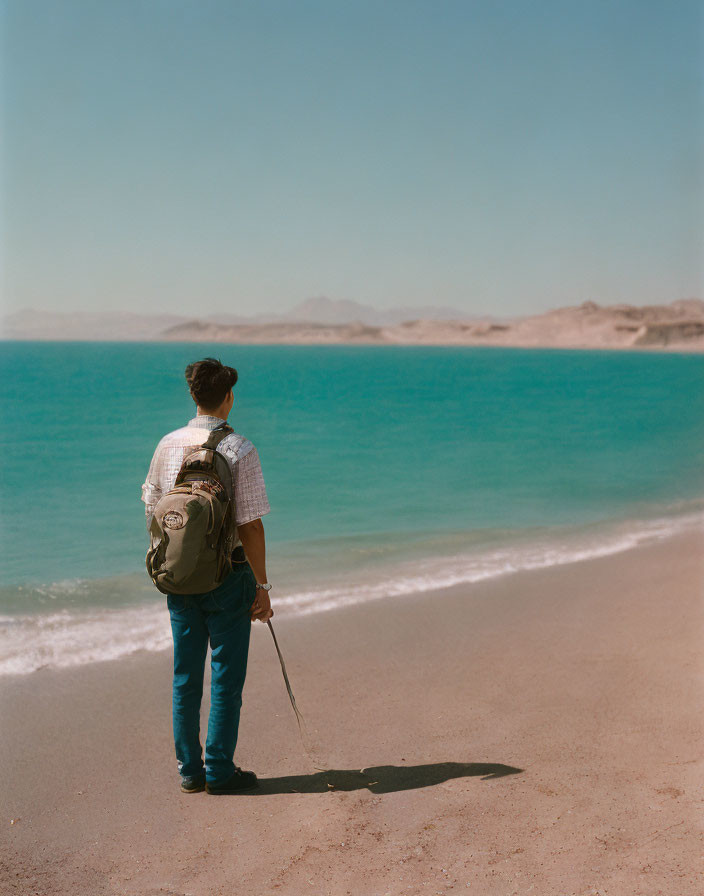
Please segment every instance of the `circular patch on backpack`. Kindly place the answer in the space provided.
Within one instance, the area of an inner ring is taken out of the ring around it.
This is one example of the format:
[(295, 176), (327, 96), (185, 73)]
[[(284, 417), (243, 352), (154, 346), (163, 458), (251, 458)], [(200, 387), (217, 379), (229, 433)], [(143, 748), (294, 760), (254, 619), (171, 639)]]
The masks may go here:
[(172, 529), (178, 529), (184, 527), (184, 518), (180, 512), (171, 510), (165, 513), (162, 518), (162, 522), (165, 527)]

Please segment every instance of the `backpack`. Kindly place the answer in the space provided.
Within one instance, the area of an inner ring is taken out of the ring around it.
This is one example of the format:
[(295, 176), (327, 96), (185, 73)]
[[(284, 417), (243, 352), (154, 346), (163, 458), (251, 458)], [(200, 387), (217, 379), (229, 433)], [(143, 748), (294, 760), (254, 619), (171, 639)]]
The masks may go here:
[(155, 507), (149, 530), (150, 546), (146, 556), (147, 571), (158, 589), (165, 594), (190, 594), (205, 593), (219, 586), (231, 571), (231, 557), (236, 537), (235, 508), (232, 470), (226, 458), (216, 450), (217, 445), (234, 430), (224, 422), (211, 432), (206, 442), (189, 453), (183, 461), (173, 488), (161, 497)]

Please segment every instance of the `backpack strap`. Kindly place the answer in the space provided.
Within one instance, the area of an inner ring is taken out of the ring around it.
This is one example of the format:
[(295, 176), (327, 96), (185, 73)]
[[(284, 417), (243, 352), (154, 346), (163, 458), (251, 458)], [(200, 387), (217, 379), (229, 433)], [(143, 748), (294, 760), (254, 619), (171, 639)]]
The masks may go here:
[(209, 436), (205, 443), (200, 447), (207, 449), (214, 450), (226, 436), (234, 432), (234, 430), (225, 422), (224, 422), (211, 431)]

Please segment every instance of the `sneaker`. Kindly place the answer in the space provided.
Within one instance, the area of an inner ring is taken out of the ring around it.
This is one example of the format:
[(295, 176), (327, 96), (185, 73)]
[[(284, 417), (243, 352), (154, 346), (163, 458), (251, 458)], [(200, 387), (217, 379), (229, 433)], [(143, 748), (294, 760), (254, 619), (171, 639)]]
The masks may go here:
[(182, 777), (181, 782), (181, 791), (187, 793), (195, 793), (204, 791), (206, 788), (206, 783), (205, 774), (192, 777)]
[(232, 794), (256, 788), (258, 785), (258, 780), (256, 774), (250, 771), (244, 771), (235, 765), (235, 770), (232, 776), (220, 783), (212, 782), (206, 782), (205, 787), (207, 793), (215, 795), (224, 794)]

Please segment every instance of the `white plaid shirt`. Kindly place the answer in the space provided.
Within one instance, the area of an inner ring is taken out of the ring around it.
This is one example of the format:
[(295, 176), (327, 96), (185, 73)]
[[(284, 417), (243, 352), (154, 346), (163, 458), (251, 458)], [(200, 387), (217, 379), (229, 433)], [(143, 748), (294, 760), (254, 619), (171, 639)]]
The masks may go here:
[[(186, 426), (169, 433), (162, 438), (156, 447), (145, 482), (142, 486), (142, 499), (145, 504), (147, 528), (149, 528), (155, 507), (160, 497), (174, 487), (176, 478), (185, 457), (194, 447), (204, 443), (208, 437), (208, 433), (224, 421), (220, 418), (208, 415), (199, 415), (188, 422)], [(238, 526), (259, 518), (270, 511), (260, 462), (256, 448), (249, 440), (236, 433), (231, 433), (220, 441), (217, 449), (228, 461), (233, 474), (236, 520)]]

